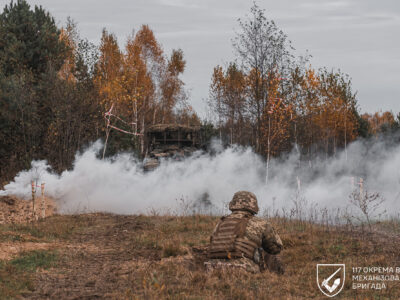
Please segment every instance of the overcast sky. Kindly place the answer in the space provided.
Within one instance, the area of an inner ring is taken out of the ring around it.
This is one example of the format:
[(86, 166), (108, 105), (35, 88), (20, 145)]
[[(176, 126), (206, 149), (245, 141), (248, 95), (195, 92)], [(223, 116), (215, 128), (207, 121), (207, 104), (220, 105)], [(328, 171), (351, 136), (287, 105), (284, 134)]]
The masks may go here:
[[(396, 113), (400, 111), (400, 1), (396, 0), (304, 0), (266, 0), (258, 2), (259, 6), (265, 9), (267, 17), (276, 21), (277, 25), (286, 33), (296, 49), (296, 54), (304, 54), (307, 48), (313, 57), (311, 62), (314, 67), (338, 68), (352, 77), (354, 90), (358, 92), (358, 101), (362, 112), (371, 112), (381, 110), (391, 110)], [(143, 24), (150, 25), (167, 54), (174, 48), (182, 48), (188, 64), (183, 78), (191, 94), (191, 104), (202, 116), (205, 109), (204, 99), (208, 97), (209, 85), (213, 67), (218, 64), (224, 64), (233, 59), (231, 40), (238, 26), (237, 19), (246, 16), (252, 4), (251, 0), (115, 0), (70, 0), (66, 1), (50, 0), (27, 0), (32, 4), (40, 4), (52, 13), (60, 26), (64, 25), (68, 15), (77, 22), (81, 35), (98, 45), (103, 27), (116, 34), (122, 47), (125, 43), (126, 37)], [(2, 7), (10, 1), (0, 0)]]

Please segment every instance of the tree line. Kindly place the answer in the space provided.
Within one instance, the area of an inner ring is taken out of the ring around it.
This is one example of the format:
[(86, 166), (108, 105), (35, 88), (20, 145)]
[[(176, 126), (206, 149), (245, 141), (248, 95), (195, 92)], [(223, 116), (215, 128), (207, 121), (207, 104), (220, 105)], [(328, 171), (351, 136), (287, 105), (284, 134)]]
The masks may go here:
[(121, 151), (130, 151), (139, 156), (144, 156), (144, 137), (149, 126), (159, 123), (175, 123), (201, 126), (208, 137), (217, 136), (227, 143), (251, 146), (268, 160), (289, 151), (297, 144), (303, 155), (310, 157), (320, 152), (331, 155), (357, 138), (389, 133), (398, 130), (400, 117), (388, 112), (360, 116), (350, 78), (342, 72), (325, 69), (315, 70), (309, 65), (309, 57), (295, 57), (291, 42), (272, 20), (267, 19), (263, 10), (254, 4), (247, 18), (239, 20), (239, 30), (233, 42), (236, 60), (224, 66), (216, 66), (212, 73), (208, 103), (212, 117), (201, 121), (189, 103), (189, 97), (181, 78), (186, 66), (183, 50), (176, 49), (167, 55), (149, 26), (143, 25), (137, 32), (133, 31), (121, 48), (114, 34), (104, 29), (98, 47), (80, 35), (77, 26), (70, 18), (62, 28), (57, 26), (53, 17), (41, 6), (32, 7), (24, 0), (18, 0), (5, 6), (0, 18), (0, 185), (12, 179), (18, 171), (28, 168), (33, 159), (46, 159), (57, 173), (70, 168), (76, 153), (97, 139), (107, 140), (108, 147), (105, 154), (109, 156)]
[(127, 39), (124, 49), (120, 49), (116, 36), (104, 28), (99, 47), (80, 36), (76, 25), (70, 18), (62, 28), (58, 28), (53, 17), (41, 6), (32, 7), (24, 0), (18, 0), (5, 6), (0, 16), (0, 184), (12, 179), (19, 170), (30, 167), (30, 162), (34, 159), (46, 159), (57, 172), (71, 167), (76, 152), (99, 138), (104, 138), (110, 129), (105, 122), (104, 113), (112, 109), (111, 125), (131, 134), (114, 130), (108, 142), (107, 155), (112, 155), (119, 151), (134, 151), (139, 155), (143, 155), (144, 134), (148, 126), (158, 123), (171, 123), (200, 124), (200, 120), (189, 104), (187, 94), (180, 76), (184, 71), (186, 63), (183, 51), (179, 49), (173, 50), (170, 55), (166, 55), (149, 26), (144, 25)]
[(257, 152), (269, 159), (290, 151), (296, 146), (304, 157), (310, 158), (317, 154), (334, 155), (338, 149), (343, 149), (351, 142), (360, 137), (365, 138), (384, 132), (391, 132), (399, 128), (400, 114), (396, 117), (390, 112), (360, 115), (356, 95), (352, 88), (351, 78), (339, 70), (330, 70), (326, 68), (314, 69), (309, 62), (309, 56), (294, 57), (294, 49), (287, 37), (272, 20), (267, 19), (264, 11), (255, 3), (246, 18), (239, 20), (239, 30), (232, 42), (236, 59), (225, 66), (218, 65), (214, 68), (211, 80), (209, 101), (210, 115), (218, 130), (218, 135), (228, 144), (239, 144), (252, 146)]

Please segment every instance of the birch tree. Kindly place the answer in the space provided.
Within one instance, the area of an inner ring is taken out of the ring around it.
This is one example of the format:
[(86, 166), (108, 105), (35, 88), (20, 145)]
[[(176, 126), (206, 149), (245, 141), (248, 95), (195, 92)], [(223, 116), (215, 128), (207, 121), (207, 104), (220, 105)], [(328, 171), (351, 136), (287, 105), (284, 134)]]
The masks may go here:
[(290, 72), (291, 61), (292, 57), (291, 52), (292, 49), (291, 44), (287, 37), (272, 20), (268, 20), (264, 12), (255, 2), (248, 16), (244, 19), (239, 19), (239, 30), (232, 42), (236, 54), (241, 63), (244, 70), (247, 74), (254, 74), (250, 77), (248, 98), (250, 111), (256, 124), (256, 152), (262, 152), (260, 140), (261, 136), (261, 121), (263, 112), (269, 100), (268, 90), (269, 86), (268, 77), (272, 74), (278, 74), (283, 77), (288, 76)]

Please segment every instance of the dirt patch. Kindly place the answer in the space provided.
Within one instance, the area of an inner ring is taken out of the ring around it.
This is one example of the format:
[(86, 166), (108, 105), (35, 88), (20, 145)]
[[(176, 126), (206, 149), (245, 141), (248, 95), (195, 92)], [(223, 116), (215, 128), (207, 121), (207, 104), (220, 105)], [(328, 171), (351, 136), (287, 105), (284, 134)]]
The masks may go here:
[(64, 247), (58, 249), (61, 258), (56, 269), (40, 272), (36, 275), (35, 292), (29, 295), (30, 299), (56, 298), (75, 299), (118, 298), (119, 292), (129, 289), (131, 285), (133, 270), (146, 270), (152, 265), (160, 262), (162, 249), (154, 241), (153, 235), (148, 235), (151, 230), (156, 234), (156, 225), (147, 218), (139, 216), (120, 216), (108, 214), (92, 214), (88, 215), (67, 217), (76, 222), (82, 222), (87, 225), (82, 227), (70, 237)]
[(51, 243), (45, 243), (25, 242), (9, 242), (5, 243), (0, 243), (0, 260), (9, 260), (14, 258), (18, 256), (20, 253), (29, 251), (38, 250), (48, 250), (54, 248), (55, 248), (55, 244)]
[[(33, 205), (32, 201), (19, 198), (11, 195), (6, 196), (0, 196), (0, 224), (19, 223), (25, 223), (30, 222), (37, 219), (38, 217), (42, 217), (42, 199), (40, 198), (36, 200), (35, 215), (33, 209)], [(45, 206), (45, 216), (47, 217), (53, 215), (56, 211), (56, 205), (54, 200), (48, 197), (45, 197), (44, 208)]]

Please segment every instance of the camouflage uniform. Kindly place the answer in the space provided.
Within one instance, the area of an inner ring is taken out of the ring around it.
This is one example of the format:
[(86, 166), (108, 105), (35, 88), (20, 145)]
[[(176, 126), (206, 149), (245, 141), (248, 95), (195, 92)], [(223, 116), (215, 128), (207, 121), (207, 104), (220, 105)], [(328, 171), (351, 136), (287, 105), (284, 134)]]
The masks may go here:
[(276, 255), (283, 249), (283, 245), (279, 236), (271, 225), (265, 220), (254, 216), (259, 210), (256, 197), (253, 193), (244, 191), (236, 192), (228, 208), (233, 212), (229, 215), (222, 218), (215, 228), (210, 239), (210, 246), (208, 252), (209, 261), (204, 264), (208, 270), (217, 268), (221, 269), (234, 268), (244, 269), (251, 272), (256, 273), (262, 271), (266, 268), (278, 273), (284, 273), (283, 266), (280, 260)]

